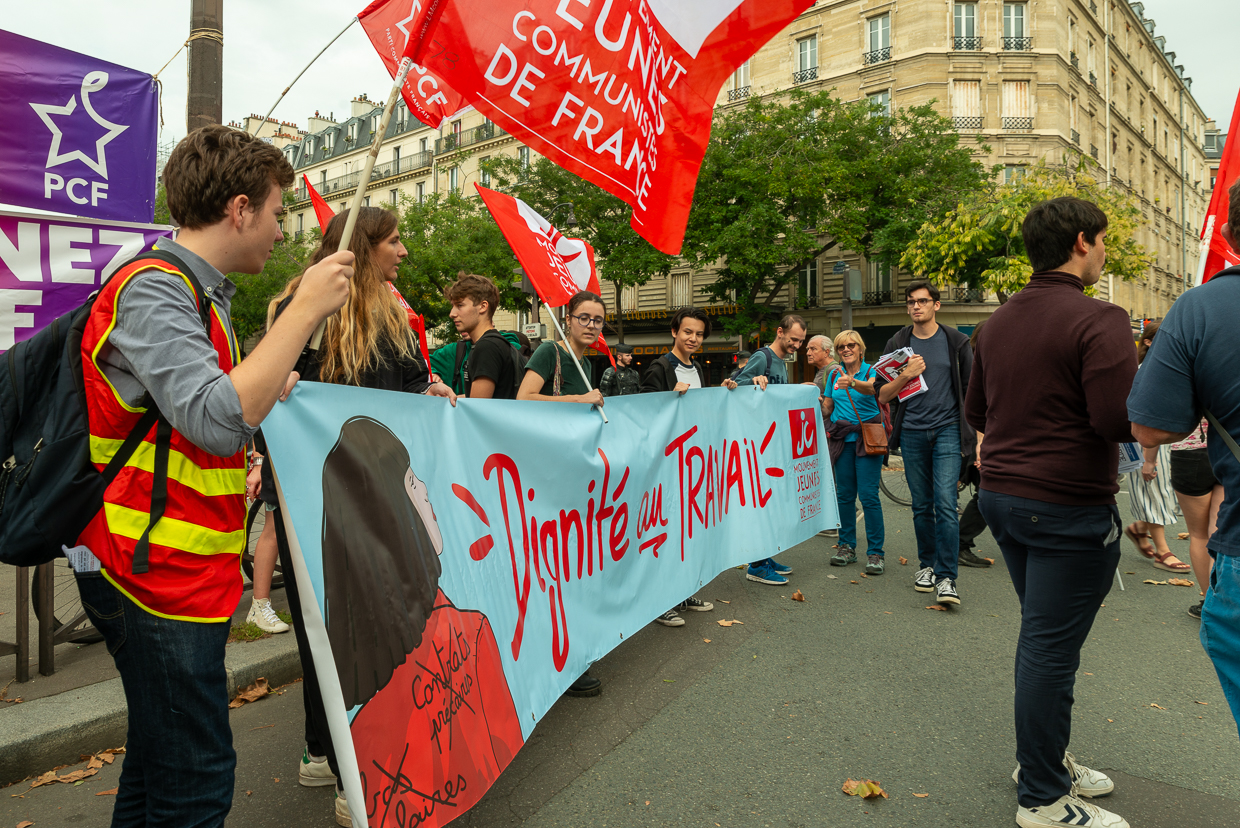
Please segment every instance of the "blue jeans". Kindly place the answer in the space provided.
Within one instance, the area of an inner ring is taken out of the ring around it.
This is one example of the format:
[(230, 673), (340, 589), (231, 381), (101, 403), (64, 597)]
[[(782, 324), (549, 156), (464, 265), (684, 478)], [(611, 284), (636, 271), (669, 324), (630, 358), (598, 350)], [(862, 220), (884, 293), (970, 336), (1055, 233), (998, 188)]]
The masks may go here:
[(900, 446), (911, 497), (914, 526), (920, 568), (932, 567), (936, 581), (944, 578), (957, 579), (958, 569), (959, 519), (957, 511), (959, 478), (962, 464), (959, 424), (953, 423), (936, 429), (924, 430), (901, 430)]
[(1016, 758), (1019, 763), (1018, 803), (1028, 808), (1052, 803), (1071, 790), (1071, 778), (1062, 761), (1070, 740), (1075, 678), (1080, 664), (1080, 649), (1087, 638), (1101, 604), (1110, 588), (1120, 556), (1120, 521), (1116, 506), (1067, 506), (981, 490), (979, 498), (980, 510), (1000, 547), (1021, 606), (1021, 626), (1015, 656), (1015, 705)]
[(1202, 614), (1200, 637), (1206, 652), (1211, 659), (1235, 719), (1240, 723), (1240, 558), (1229, 555), (1216, 555)]
[(864, 513), (867, 542), (866, 555), (884, 555), (883, 547), (885, 536), (884, 518), (879, 498), (879, 483), (883, 459), (882, 455), (866, 456), (857, 456), (855, 450), (856, 443), (846, 443), (841, 456), (834, 467), (838, 507), (841, 525), (839, 531), (839, 542), (855, 549), (857, 544), (856, 517), (854, 503), (859, 497)]
[(93, 624), (102, 634), (122, 679), (129, 713), (128, 735), (111, 825), (115, 828), (134, 826), (187, 828), (223, 826), (232, 804), (236, 759), (228, 717), (228, 700), (224, 657), (230, 623), (193, 623), (163, 618), (144, 611), (99, 574), (83, 574), (76, 578), (82, 603)]

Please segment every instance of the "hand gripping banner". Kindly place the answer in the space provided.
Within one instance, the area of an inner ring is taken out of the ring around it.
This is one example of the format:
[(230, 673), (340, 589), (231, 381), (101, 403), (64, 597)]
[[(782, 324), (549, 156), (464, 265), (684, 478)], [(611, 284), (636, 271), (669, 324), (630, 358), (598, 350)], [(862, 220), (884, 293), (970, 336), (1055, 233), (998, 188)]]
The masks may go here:
[(727, 568), (788, 549), (839, 521), (814, 388), (798, 386), (651, 394), (608, 400), (609, 425), (580, 404), (459, 399), (456, 409), (437, 398), (304, 382), (264, 422), (312, 651), (355, 826), (443, 826), (476, 803), (513, 758), (542, 716), (588, 666)]
[(811, 4), (812, 0), (420, 0), (404, 1), (408, 14), (399, 24), (410, 40), (404, 52), (442, 88), (445, 84), (507, 131), (555, 163), (610, 192), (633, 207), (631, 223), (635, 231), (664, 253), (680, 253), (698, 172), (708, 143), (717, 95), (729, 75)]

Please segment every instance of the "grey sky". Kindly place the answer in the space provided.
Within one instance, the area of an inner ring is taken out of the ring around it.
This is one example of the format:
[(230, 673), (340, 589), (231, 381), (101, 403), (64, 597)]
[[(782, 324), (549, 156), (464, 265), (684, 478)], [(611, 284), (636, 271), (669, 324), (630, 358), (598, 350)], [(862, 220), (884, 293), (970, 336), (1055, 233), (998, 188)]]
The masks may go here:
[[(299, 0), (295, 3), (278, 3), (273, 0), (225, 0), (225, 33), (224, 120), (238, 120), (251, 113), (264, 114), (297, 72), (366, 4), (366, 0)], [(55, 0), (41, 3), (24, 0), (0, 0), (0, 27), (143, 71), (156, 72), (177, 50), (189, 31), (190, 0)], [(1146, 16), (1156, 19), (1157, 29), (1193, 80), (1192, 92), (1206, 113), (1226, 131), (1240, 83), (1232, 55), (1240, 45), (1240, 21), (1234, 0), (1144, 0)], [(351, 98), (364, 92), (373, 99), (385, 97), (391, 82), (360, 27), (355, 24), (304, 76), (275, 111), (274, 117), (306, 127), (306, 118), (316, 110), (347, 115)], [(163, 73), (163, 142), (179, 139), (185, 132), (186, 59), (183, 51)]]

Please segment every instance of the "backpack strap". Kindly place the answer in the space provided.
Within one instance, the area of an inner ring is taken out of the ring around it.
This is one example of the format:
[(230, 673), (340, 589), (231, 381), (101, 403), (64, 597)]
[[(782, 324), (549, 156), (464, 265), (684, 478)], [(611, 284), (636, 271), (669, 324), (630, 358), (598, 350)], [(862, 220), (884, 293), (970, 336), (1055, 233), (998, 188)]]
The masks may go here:
[(1240, 447), (1235, 440), (1222, 426), (1215, 416), (1207, 409), (1205, 412), (1205, 417), (1220, 435), (1237, 460), (1240, 461)]
[[(465, 362), (465, 354), (467, 346), (467, 342), (463, 339), (456, 342), (455, 362), (454, 372), (452, 380), (453, 387), (457, 384), (458, 380), (463, 380), (462, 369)], [(463, 381), (461, 386), (463, 390)]]
[[(131, 567), (132, 574), (143, 574), (149, 571), (149, 549), (151, 532), (162, 517), (166, 509), (168, 472), (172, 426), (152, 399), (148, 390), (146, 396), (147, 410), (127, 437), (121, 448), (104, 470), (105, 485), (110, 484), (150, 430), (152, 423), (156, 425), (155, 451), (149, 523), (135, 546)], [(152, 250), (138, 256), (128, 264), (154, 259), (173, 265), (190, 283), (195, 294), (195, 303), (205, 331), (210, 339), (210, 300), (195, 275), (179, 258), (165, 251)]]

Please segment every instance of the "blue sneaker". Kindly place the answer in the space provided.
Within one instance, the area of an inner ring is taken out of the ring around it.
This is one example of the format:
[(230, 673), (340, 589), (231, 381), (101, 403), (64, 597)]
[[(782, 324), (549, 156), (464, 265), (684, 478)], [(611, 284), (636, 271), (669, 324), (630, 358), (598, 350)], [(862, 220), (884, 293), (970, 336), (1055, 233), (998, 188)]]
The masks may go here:
[(777, 573), (781, 575), (787, 575), (793, 572), (792, 567), (784, 565), (776, 561), (772, 558), (768, 558), (765, 562), (767, 564)]
[(770, 585), (783, 585), (787, 583), (787, 579), (774, 570), (771, 565), (770, 559), (763, 561), (756, 565), (751, 565), (747, 568), (746, 577), (749, 580)]

